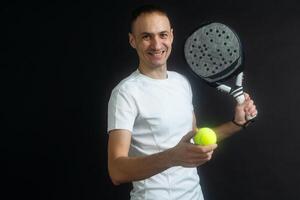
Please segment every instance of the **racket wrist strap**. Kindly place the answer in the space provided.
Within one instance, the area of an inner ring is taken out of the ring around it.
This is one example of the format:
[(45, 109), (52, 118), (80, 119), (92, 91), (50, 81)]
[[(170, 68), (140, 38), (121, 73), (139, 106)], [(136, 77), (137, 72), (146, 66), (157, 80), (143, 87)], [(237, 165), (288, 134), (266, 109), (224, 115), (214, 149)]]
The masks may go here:
[(234, 116), (231, 121), (231, 122), (237, 126), (244, 128), (242, 129), (246, 129), (246, 127), (253, 121), (249, 120), (244, 123), (245, 124), (240, 124), (235, 121)]

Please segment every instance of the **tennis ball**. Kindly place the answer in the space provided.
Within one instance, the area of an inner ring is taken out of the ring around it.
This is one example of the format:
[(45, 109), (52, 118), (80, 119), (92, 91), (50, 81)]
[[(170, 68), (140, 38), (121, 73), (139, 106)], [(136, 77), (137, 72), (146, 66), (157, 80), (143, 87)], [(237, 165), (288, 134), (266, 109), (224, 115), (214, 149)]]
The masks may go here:
[(195, 130), (197, 131), (193, 138), (195, 144), (202, 145), (206, 145), (215, 144), (217, 140), (217, 139), (215, 132), (211, 129), (206, 127)]

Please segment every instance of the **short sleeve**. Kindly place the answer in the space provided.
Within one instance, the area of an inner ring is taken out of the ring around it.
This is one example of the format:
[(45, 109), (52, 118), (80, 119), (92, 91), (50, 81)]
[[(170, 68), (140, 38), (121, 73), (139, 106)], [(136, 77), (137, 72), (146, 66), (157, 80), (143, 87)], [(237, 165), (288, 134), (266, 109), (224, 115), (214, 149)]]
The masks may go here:
[(108, 105), (108, 125), (107, 130), (108, 132), (115, 129), (124, 129), (128, 130), (132, 132), (135, 119), (137, 114), (137, 110), (134, 99), (133, 98), (128, 92), (117, 89), (118, 90), (113, 90)]
[(187, 90), (190, 98), (190, 102), (192, 103), (193, 98), (193, 94), (191, 85), (189, 81), (186, 77), (182, 75), (182, 76), (184, 79), (184, 80), (186, 87)]
[(188, 89), (191, 100), (192, 103), (193, 95), (191, 85), (189, 81), (187, 79)]

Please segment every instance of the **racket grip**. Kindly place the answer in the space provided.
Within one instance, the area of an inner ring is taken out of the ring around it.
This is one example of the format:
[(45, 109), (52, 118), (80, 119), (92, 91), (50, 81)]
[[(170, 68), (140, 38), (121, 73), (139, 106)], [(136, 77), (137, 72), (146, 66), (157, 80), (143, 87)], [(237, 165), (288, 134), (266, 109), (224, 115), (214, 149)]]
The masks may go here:
[(253, 119), (257, 116), (255, 115), (256, 116), (247, 115), (246, 118), (247, 121), (251, 121), (249, 120), (253, 121)]
[(242, 95), (240, 95), (236, 97), (235, 98), (238, 104), (240, 104), (244, 103), (245, 99), (245, 97), (243, 93)]

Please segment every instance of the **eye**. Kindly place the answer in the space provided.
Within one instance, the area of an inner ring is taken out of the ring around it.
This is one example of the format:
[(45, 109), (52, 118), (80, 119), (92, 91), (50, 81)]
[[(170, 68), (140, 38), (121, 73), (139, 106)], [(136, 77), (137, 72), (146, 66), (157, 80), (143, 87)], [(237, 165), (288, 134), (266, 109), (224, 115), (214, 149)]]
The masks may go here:
[(168, 34), (166, 33), (162, 33), (161, 32), (160, 37), (166, 39), (164, 38), (168, 38)]
[(150, 36), (148, 35), (143, 35), (142, 38), (144, 40), (149, 40), (150, 38)]

